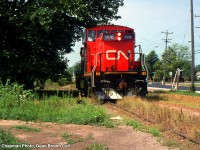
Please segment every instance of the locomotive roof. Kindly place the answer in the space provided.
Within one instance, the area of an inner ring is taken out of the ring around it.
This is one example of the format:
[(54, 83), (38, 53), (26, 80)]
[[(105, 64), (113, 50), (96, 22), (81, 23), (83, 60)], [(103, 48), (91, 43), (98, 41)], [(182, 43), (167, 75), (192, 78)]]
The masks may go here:
[(96, 30), (105, 30), (103, 29), (112, 30), (117, 30), (115, 29), (124, 30), (134, 30), (134, 29), (129, 27), (117, 25), (100, 25), (102, 26), (97, 26), (90, 28), (88, 28), (86, 29), (93, 30), (91, 29)]

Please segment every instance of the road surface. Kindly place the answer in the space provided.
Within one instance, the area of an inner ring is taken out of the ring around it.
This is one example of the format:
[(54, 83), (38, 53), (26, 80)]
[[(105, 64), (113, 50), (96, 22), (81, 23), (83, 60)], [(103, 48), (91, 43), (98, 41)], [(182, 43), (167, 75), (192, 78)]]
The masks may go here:
[[(172, 83), (166, 83), (166, 85), (162, 85), (162, 83), (158, 82), (154, 82), (152, 83), (148, 83), (148, 88), (149, 92), (151, 90), (171, 90), (172, 88)], [(189, 90), (190, 87), (189, 86), (185, 86), (179, 85), (178, 89), (181, 90)], [(200, 87), (196, 87), (196, 92), (199, 93), (200, 93)]]

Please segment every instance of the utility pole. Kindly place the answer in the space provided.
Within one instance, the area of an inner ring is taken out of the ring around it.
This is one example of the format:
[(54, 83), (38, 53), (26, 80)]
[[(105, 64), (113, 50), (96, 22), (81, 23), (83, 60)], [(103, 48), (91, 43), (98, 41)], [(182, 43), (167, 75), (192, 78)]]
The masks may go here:
[(166, 43), (165, 48), (164, 61), (164, 72), (163, 81), (163, 85), (165, 85), (166, 77), (166, 53), (168, 46), (168, 44), (169, 40), (173, 40), (172, 39), (168, 39), (168, 35), (171, 34), (173, 34), (173, 32), (169, 33), (168, 31), (164, 32), (160, 32), (166, 34), (166, 38), (162, 40), (166, 41), (164, 42)]
[(193, 0), (190, 0), (191, 7), (190, 5), (191, 9), (190, 12), (191, 10), (191, 47), (192, 55), (191, 70), (191, 89), (189, 90), (194, 91), (195, 91), (195, 87), (194, 83), (195, 77), (195, 64), (194, 59), (195, 61), (194, 46), (194, 21), (193, 6)]

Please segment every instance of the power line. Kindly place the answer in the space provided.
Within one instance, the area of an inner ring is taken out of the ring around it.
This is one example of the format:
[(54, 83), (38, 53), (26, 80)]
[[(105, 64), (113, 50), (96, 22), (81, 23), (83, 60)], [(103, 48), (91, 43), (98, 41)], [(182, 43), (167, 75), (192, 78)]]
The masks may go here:
[(166, 34), (166, 38), (164, 39), (162, 40), (164, 40), (166, 45), (165, 44), (165, 49), (164, 62), (164, 70), (163, 83), (165, 86), (166, 74), (166, 53), (168, 46), (167, 47), (169, 40), (173, 40), (172, 39), (168, 39), (168, 35), (171, 34), (173, 34), (173, 32), (169, 33), (168, 31), (164, 32), (162, 30), (161, 34), (162, 33)]

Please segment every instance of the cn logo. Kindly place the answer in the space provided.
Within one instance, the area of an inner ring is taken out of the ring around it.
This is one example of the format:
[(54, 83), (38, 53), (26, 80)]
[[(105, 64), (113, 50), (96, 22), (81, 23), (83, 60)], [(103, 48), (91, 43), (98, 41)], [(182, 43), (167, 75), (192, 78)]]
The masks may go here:
[(119, 60), (121, 56), (121, 55), (126, 59), (128, 60), (128, 58), (125, 53), (121, 50), (116, 51), (118, 50), (107, 50), (106, 53), (106, 59), (109, 60)]

